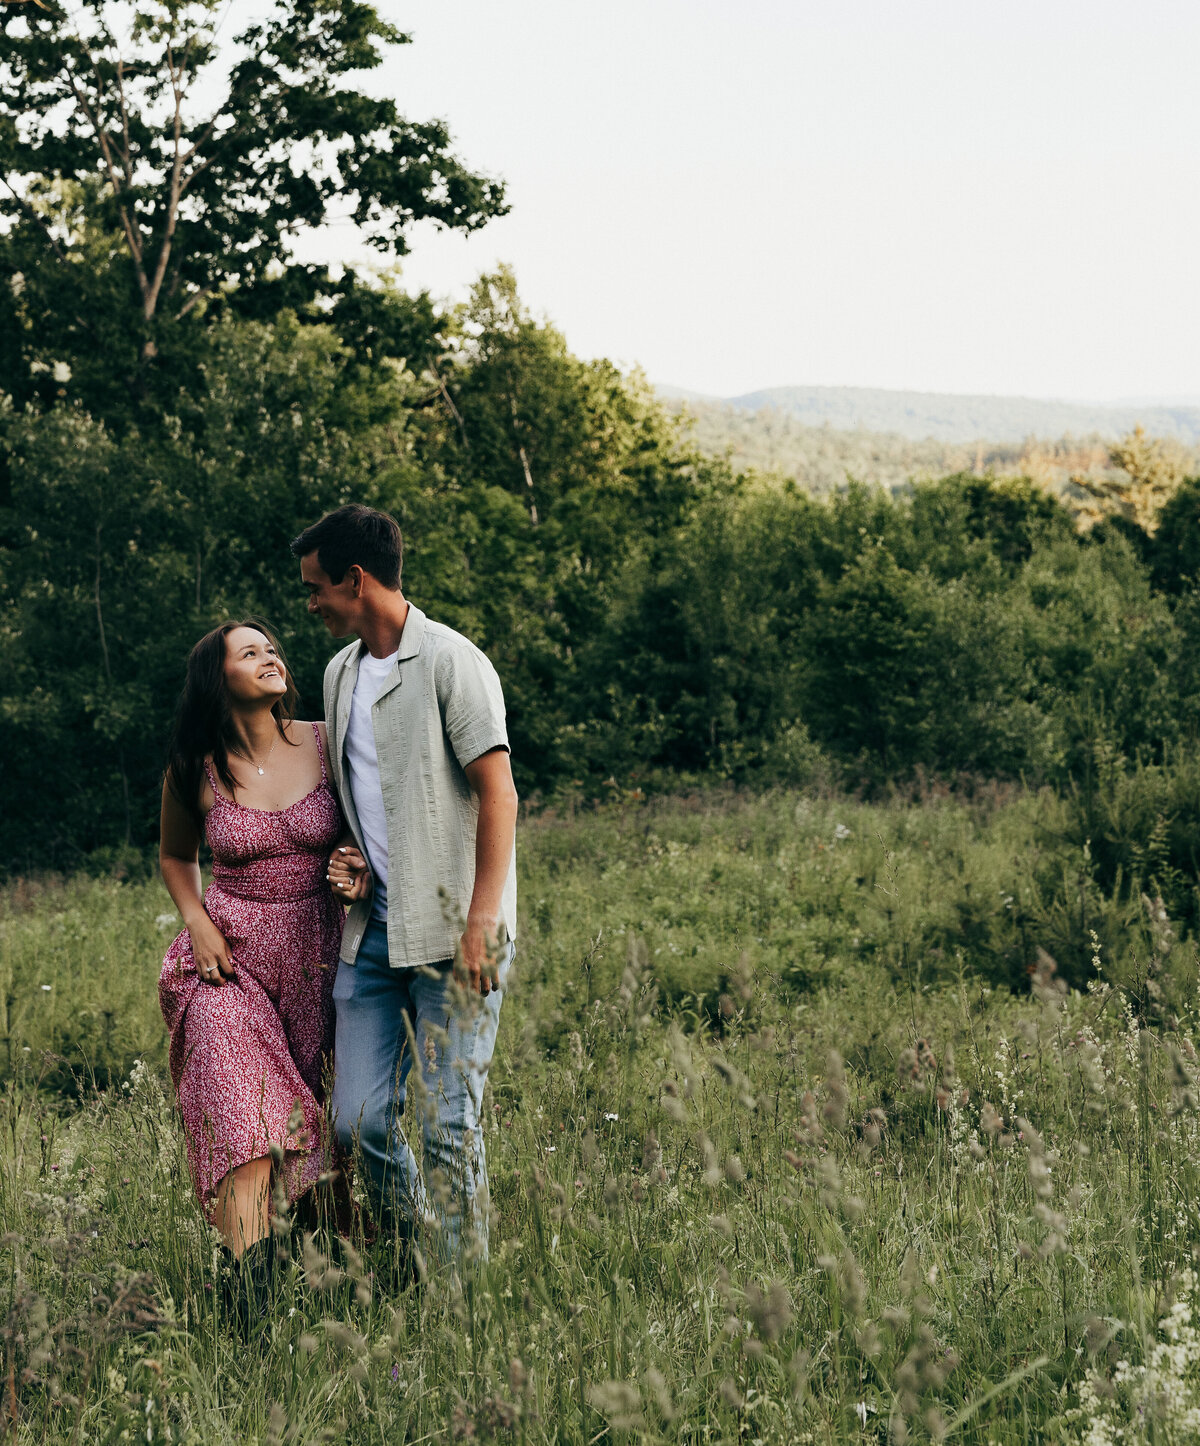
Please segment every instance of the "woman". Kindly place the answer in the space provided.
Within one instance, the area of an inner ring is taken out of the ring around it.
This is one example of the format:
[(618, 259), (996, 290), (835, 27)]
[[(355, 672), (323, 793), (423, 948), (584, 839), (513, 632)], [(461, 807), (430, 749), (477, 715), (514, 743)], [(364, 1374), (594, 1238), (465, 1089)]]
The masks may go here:
[[(343, 918), (327, 882), (327, 860), (343, 829), (340, 811), (326, 774), (324, 725), (293, 722), (295, 694), (277, 643), (263, 624), (251, 621), (222, 623), (192, 649), (175, 725), (162, 797), (160, 862), (163, 878), (186, 926), (166, 953), (158, 991), (170, 1037), (170, 1066), (186, 1128), (189, 1159), (197, 1194), (233, 1258), (234, 1299), (241, 1315), (250, 1308), (245, 1288), (256, 1293), (271, 1264), (270, 1205), (274, 1150), (285, 1191), (293, 1201), (311, 1187), (327, 1166), (321, 1101), (323, 1068), (331, 1039), (333, 985)], [(198, 852), (202, 833), (213, 853), (213, 883), (202, 897)]]

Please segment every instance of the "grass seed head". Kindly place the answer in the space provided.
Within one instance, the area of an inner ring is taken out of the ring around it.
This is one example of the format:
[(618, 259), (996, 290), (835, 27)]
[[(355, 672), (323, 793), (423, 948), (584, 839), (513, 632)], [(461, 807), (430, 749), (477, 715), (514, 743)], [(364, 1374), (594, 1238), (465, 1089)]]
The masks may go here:
[(776, 1343), (791, 1324), (794, 1316), (793, 1304), (784, 1282), (772, 1278), (765, 1291), (753, 1283), (747, 1287), (745, 1298), (746, 1311), (759, 1335), (769, 1343)]
[(613, 1430), (637, 1430), (642, 1426), (644, 1417), (640, 1392), (636, 1384), (625, 1381), (608, 1380), (594, 1383), (587, 1390), (588, 1401), (598, 1413), (605, 1417)]
[(659, 1370), (652, 1366), (646, 1370), (645, 1382), (660, 1417), (667, 1424), (675, 1418), (676, 1410), (666, 1379)]

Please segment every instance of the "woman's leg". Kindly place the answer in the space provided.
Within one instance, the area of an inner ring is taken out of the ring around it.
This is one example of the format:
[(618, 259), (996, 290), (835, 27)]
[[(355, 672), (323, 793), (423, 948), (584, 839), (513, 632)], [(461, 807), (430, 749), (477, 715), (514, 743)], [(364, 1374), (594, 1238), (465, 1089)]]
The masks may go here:
[(269, 1234), (270, 1226), (270, 1205), (272, 1162), (268, 1155), (249, 1161), (226, 1174), (219, 1182), (209, 1212), (209, 1220), (221, 1234), (226, 1245), (235, 1257), (240, 1258), (246, 1249)]

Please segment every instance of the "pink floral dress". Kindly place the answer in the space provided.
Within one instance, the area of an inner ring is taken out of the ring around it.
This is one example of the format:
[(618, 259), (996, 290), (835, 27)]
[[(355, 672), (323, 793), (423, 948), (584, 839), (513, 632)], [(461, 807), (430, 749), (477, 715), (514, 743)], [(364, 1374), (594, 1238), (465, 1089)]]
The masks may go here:
[(328, 1161), (322, 1109), (323, 1073), (332, 1040), (332, 993), (344, 918), (326, 883), (327, 858), (343, 827), (339, 807), (329, 782), (319, 733), (322, 782), (303, 798), (279, 812), (249, 808), (224, 797), (206, 763), (215, 799), (204, 825), (213, 860), (213, 880), (204, 897), (205, 910), (227, 940), (237, 976), (216, 987), (199, 979), (187, 929), (177, 936), (166, 955), (159, 982), (160, 1005), (170, 1033), (170, 1067), (184, 1121), (191, 1172), (201, 1202), (210, 1201), (223, 1175), (267, 1153), (273, 1141), (287, 1150), (284, 1186), (293, 1200), (314, 1183)]

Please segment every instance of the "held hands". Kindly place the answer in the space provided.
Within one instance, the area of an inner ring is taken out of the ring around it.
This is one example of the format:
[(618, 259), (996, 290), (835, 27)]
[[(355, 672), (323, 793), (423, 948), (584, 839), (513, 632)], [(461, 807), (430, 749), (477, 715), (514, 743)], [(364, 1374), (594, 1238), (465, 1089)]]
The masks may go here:
[(206, 917), (195, 926), (189, 926), (189, 933), (197, 975), (203, 981), (215, 986), (223, 985), (226, 979), (236, 979), (236, 965), (226, 940), (212, 921)]
[(358, 849), (351, 844), (334, 850), (330, 857), (327, 874), (327, 879), (334, 895), (341, 903), (348, 904), (369, 897), (372, 891), (373, 881), (366, 861)]

